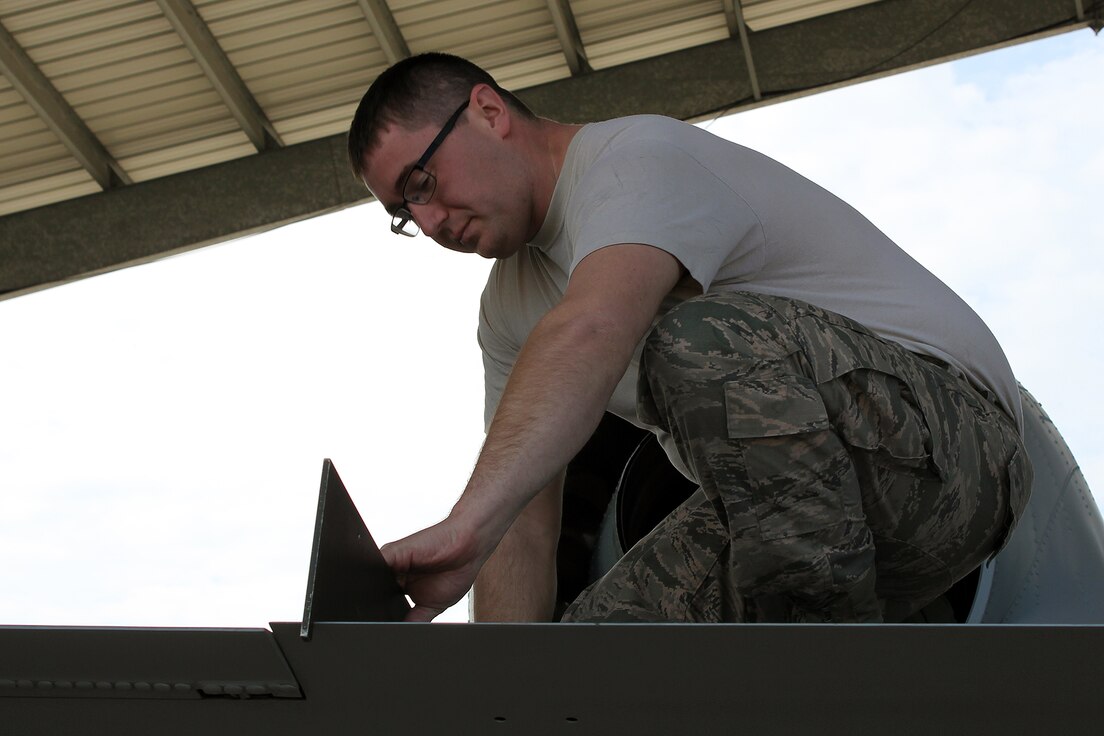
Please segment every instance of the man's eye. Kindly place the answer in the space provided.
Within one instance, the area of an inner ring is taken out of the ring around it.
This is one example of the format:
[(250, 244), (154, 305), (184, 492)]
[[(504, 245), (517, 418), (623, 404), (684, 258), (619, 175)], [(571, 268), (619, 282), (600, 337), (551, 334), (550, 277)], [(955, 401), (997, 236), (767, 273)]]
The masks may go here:
[(421, 170), (414, 170), (408, 180), (404, 192), (404, 197), (410, 202), (418, 204), (427, 202), (433, 191), (435, 182), (433, 176)]

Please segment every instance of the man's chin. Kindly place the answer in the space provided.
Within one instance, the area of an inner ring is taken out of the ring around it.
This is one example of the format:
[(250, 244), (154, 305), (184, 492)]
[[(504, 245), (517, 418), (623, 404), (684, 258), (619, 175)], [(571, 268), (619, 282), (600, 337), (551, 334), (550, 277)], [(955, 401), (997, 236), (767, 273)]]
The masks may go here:
[(494, 241), (477, 241), (472, 251), (487, 259), (504, 259), (513, 256), (520, 248), (505, 243)]

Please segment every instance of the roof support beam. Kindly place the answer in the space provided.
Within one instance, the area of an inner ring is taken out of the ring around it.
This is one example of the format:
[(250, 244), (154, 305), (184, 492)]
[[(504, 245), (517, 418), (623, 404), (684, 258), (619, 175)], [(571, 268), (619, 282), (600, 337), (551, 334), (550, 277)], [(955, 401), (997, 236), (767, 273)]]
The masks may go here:
[(1076, 15), (1077, 19), (1082, 21), (1085, 20), (1084, 6), (1082, 0), (1074, 0), (1075, 7), (1076, 11)]
[(741, 0), (724, 0), (723, 4), (730, 34), (739, 38), (744, 55), (753, 96), (755, 100), (762, 100), (762, 94), (749, 42), (749, 36), (742, 9)]
[(0, 24), (0, 71), (104, 190), (131, 184), (131, 180), (123, 169), (7, 30)]
[(584, 74), (593, 71), (587, 59), (584, 45), (568, 0), (547, 0), (547, 5), (551, 15), (554, 26), (568, 66), (573, 76)]
[(245, 84), (190, 0), (157, 0), (158, 5), (205, 73), (237, 122), (258, 151), (262, 151), (282, 147), (283, 143), (275, 129)]
[(393, 64), (411, 55), (409, 48), (385, 0), (357, 0), (360, 6), (389, 63)]

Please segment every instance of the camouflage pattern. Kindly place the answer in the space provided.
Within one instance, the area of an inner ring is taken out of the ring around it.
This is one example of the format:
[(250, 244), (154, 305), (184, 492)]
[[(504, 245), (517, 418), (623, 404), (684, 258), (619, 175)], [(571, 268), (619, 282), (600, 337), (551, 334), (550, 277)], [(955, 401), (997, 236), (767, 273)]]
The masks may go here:
[(683, 462), (701, 487), (566, 610), (564, 621), (636, 621), (727, 622), (754, 621), (850, 622), (903, 621), (945, 591), (1000, 547), (1026, 503), (1032, 473), (1014, 422), (952, 367), (913, 354), (840, 315), (790, 299), (743, 293), (708, 294), (682, 303), (662, 318), (647, 338), (641, 363), (638, 409), (641, 418), (673, 436)]

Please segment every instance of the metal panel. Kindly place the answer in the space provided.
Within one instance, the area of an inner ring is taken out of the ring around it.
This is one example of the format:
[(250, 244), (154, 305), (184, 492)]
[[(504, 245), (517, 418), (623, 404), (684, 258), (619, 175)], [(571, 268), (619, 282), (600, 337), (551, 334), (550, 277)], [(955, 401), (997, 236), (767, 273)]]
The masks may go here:
[[(100, 0), (79, 0), (35, 8), (10, 16), (29, 52), (86, 124), (135, 181), (223, 161), (243, 154), (217, 138), (239, 127), (210, 82), (153, 0), (108, 3)], [(134, 156), (163, 149), (162, 159), (175, 160), (173, 167), (132, 168)]]
[[(310, 642), (299, 639), (299, 623), (272, 624), (273, 636), (304, 697), (226, 698), (159, 698), (24, 696), (38, 689), (36, 680), (0, 670), (0, 704), (5, 730), (23, 735), (153, 733), (163, 736), (375, 733), (575, 735), (768, 734), (946, 734), (1096, 733), (1104, 711), (1099, 695), (1099, 662), (1104, 653), (1104, 627), (663, 625), (317, 624)], [(59, 669), (72, 666), (86, 639), (98, 631), (44, 630), (68, 647), (53, 646)], [(128, 632), (130, 656), (164, 649), (157, 641), (173, 631)], [(0, 628), (0, 663), (13, 642), (25, 631)], [(190, 653), (193, 672), (205, 667), (202, 654), (219, 655), (214, 646)], [(104, 671), (113, 664), (109, 655), (96, 664)]]
[[(355, 111), (357, 102), (351, 101), (316, 112), (309, 112), (289, 118), (281, 122), (278, 127), (285, 142), (290, 145), (317, 139), (321, 136), (344, 136)], [(336, 104), (341, 99), (335, 99)]]
[(289, 144), (325, 135), (333, 130), (301, 117), (320, 115), (327, 120), (326, 111), (355, 104), (372, 78), (387, 65), (386, 56), (356, 0), (297, 0), (279, 4), (240, 3), (215, 0), (196, 3), (206, 19), (212, 32), (279, 133)]
[(201, 140), (170, 147), (159, 148), (149, 153), (119, 160), (131, 171), (135, 182), (145, 181), (237, 159), (256, 153), (256, 147), (239, 130), (235, 132), (207, 137)]
[(63, 92), (101, 83), (106, 80), (124, 79), (133, 75), (192, 62), (191, 55), (183, 45), (176, 42), (167, 32), (150, 37), (141, 37), (68, 56), (40, 60), (40, 67)]
[(746, 22), (750, 30), (757, 31), (801, 21), (874, 3), (882, 0), (742, 0)]
[(282, 144), (277, 133), (225, 54), (190, 0), (157, 0), (159, 6), (200, 66), (242, 129), (258, 151), (278, 147)]
[(0, 187), (11, 186), (25, 182), (31, 182), (40, 177), (50, 176), (64, 172), (83, 170), (72, 157), (67, 149), (56, 141), (54, 134), (48, 130), (43, 130), (39, 133), (19, 135), (19, 147), (13, 146), (8, 151), (4, 151), (7, 146), (0, 145), (0, 150), (4, 152), (3, 159), (5, 166), (0, 171)]
[(546, 3), (542, 0), (484, 0), (473, 2), (454, 0), (427, 2), (416, 0), (390, 0), (389, 5), (413, 52), (442, 51), (466, 57), (483, 66), (504, 86), (518, 88), (569, 77), (570, 73)]
[(587, 49), (590, 62), (595, 69), (605, 68), (729, 38), (729, 34), (721, 3), (708, 0), (681, 1), (677, 0), (643, 0), (637, 1), (577, 0), (572, 3), (582, 39)]
[(12, 34), (0, 23), (0, 68), (10, 83), (56, 135), (70, 152), (104, 190), (131, 183), (130, 178), (109, 153), (101, 142), (39, 68)]
[(100, 192), (100, 187), (83, 168), (70, 158), (69, 160), (75, 168), (63, 174), (39, 178), (0, 190), (0, 216), (15, 213), (65, 201)]
[(111, 699), (132, 701), (143, 699), (192, 700), (215, 696), (302, 698), (302, 692), (269, 631), (262, 629), (169, 629), (0, 627), (0, 709), (11, 706), (12, 699), (44, 698), (55, 701), (73, 698), (98, 700)]
[(65, 3), (29, 4), (21, 11), (4, 7), (5, 25), (14, 33), (19, 34), (23, 43), (30, 47), (46, 46), (61, 43), (66, 44), (70, 53), (77, 53), (85, 49), (85, 39), (97, 33), (128, 33), (127, 28), (145, 21), (156, 20), (160, 14), (155, 4), (144, 2), (112, 2), (105, 0), (73, 0)]

